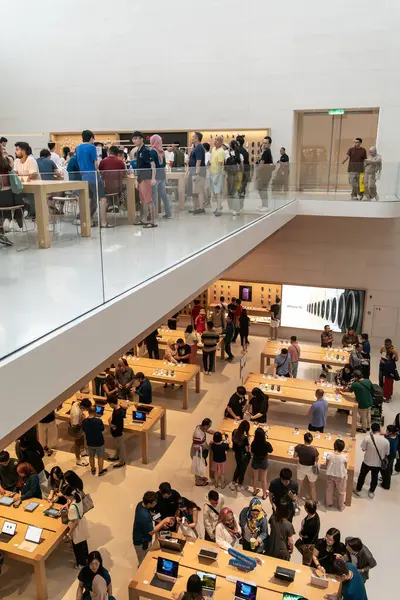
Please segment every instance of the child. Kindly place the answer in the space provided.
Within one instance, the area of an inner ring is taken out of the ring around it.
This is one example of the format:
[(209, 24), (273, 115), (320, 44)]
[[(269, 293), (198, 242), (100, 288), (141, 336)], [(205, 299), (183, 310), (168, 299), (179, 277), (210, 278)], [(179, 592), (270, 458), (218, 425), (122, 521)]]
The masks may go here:
[(314, 383), (318, 385), (327, 382), (327, 374), (325, 372), (321, 372), (318, 379), (317, 380), (316, 379)]
[(205, 331), (206, 327), (206, 313), (204, 309), (201, 309), (199, 314), (195, 320), (195, 324), (196, 330), (198, 334), (202, 334)]
[(336, 439), (334, 443), (334, 452), (327, 455), (326, 460), (326, 473), (327, 477), (326, 490), (326, 506), (329, 507), (333, 506), (333, 500), (334, 490), (336, 487), (338, 498), (339, 511), (343, 511), (345, 507), (346, 484), (347, 470), (347, 454), (342, 454), (346, 443), (341, 439)]
[(390, 489), (391, 479), (392, 474), (393, 470), (393, 465), (396, 458), (397, 453), (399, 446), (399, 435), (397, 429), (395, 425), (388, 425), (386, 431), (385, 438), (389, 441), (390, 447), (389, 462), (388, 466), (386, 470), (382, 471), (382, 487), (385, 489)]
[(227, 458), (226, 453), (229, 448), (228, 437), (225, 433), (224, 435), (225, 441), (223, 439), (221, 432), (216, 431), (213, 436), (213, 442), (211, 443), (211, 447), (213, 459), (213, 466), (215, 485), (216, 489), (220, 485), (223, 490), (226, 486), (225, 477), (225, 471)]

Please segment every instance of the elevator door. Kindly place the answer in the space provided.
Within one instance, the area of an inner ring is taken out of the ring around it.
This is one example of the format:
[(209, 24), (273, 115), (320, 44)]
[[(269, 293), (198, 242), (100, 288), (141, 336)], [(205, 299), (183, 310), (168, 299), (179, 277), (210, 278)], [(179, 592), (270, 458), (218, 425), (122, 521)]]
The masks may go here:
[(376, 143), (379, 112), (376, 108), (363, 110), (345, 111), (344, 115), (329, 115), (327, 111), (298, 113), (297, 147), (300, 164), (298, 186), (300, 190), (335, 191), (348, 189), (347, 164), (342, 165), (342, 161), (346, 158), (347, 150), (354, 145), (353, 141), (355, 137), (361, 137), (363, 141), (362, 145), (367, 149)]

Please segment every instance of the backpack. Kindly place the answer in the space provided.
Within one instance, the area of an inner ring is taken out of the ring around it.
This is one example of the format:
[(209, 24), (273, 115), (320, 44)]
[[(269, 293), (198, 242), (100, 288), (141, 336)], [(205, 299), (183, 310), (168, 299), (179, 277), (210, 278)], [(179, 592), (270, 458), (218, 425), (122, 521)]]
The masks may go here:
[(185, 165), (185, 159), (184, 155), (180, 149), (176, 149), (173, 151), (174, 157), (174, 168), (183, 168)]
[(237, 172), (238, 168), (238, 164), (240, 164), (240, 154), (239, 152), (235, 152), (233, 156), (230, 151), (229, 155), (225, 162), (228, 171), (233, 172)]

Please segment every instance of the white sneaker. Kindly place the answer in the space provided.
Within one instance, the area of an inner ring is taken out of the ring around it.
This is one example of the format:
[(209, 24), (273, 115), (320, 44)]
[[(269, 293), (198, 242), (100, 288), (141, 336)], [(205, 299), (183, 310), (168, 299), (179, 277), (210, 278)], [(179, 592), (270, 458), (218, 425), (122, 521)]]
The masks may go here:
[(233, 482), (231, 482), (228, 487), (233, 491), (237, 490), (236, 489), (236, 484)]
[(10, 231), (17, 232), (17, 233), (22, 232), (22, 229), (14, 219), (10, 224)]
[(6, 218), (5, 220), (4, 218), (3, 226), (4, 232), (8, 232), (12, 229), (9, 228), (11, 227), (10, 220)]
[(244, 490), (244, 486), (240, 484), (239, 483), (236, 487), (236, 489), (239, 493), (239, 491), (243, 491)]
[(374, 492), (368, 492), (368, 496), (370, 499), (374, 498), (375, 494)]
[(81, 458), (86, 457), (88, 457), (88, 454), (86, 450), (83, 450), (81, 453)]
[(235, 211), (232, 211), (232, 216), (237, 216), (239, 213)]
[(208, 375), (211, 376), (212, 374), (212, 372), (208, 372)]
[(354, 495), (357, 495), (355, 496), (359, 497), (361, 496), (361, 492), (357, 491), (359, 490), (354, 489), (353, 491)]
[(76, 465), (79, 466), (85, 467), (89, 465), (89, 463), (85, 461), (81, 460), (77, 461), (76, 460)]
[(258, 211), (263, 213), (268, 212), (269, 208), (268, 210), (268, 207), (260, 207), (258, 210)]

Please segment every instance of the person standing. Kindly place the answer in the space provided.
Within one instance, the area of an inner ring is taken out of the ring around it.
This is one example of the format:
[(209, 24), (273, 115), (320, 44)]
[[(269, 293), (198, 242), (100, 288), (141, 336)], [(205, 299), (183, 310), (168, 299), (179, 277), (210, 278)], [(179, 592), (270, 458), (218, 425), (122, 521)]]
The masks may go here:
[(301, 354), (301, 350), (299, 345), (297, 341), (297, 336), (291, 336), (291, 343), (288, 348), (288, 351), (291, 358), (290, 361), (291, 370), (291, 374), (293, 378), (297, 378), (298, 367), (299, 361)]
[(373, 555), (367, 546), (357, 537), (346, 537), (345, 542), (346, 550), (349, 556), (350, 562), (357, 567), (358, 572), (361, 576), (364, 583), (369, 579), (369, 570), (377, 566), (377, 563)]
[(262, 499), (265, 500), (267, 497), (267, 484), (268, 462), (268, 455), (273, 452), (273, 446), (267, 441), (265, 432), (262, 427), (258, 427), (255, 432), (253, 441), (250, 448), (252, 456), (251, 466), (253, 471), (253, 496), (257, 496), (259, 489), (257, 488), (258, 480), (260, 480), (263, 493)]
[(226, 360), (231, 363), (234, 357), (231, 351), (231, 346), (233, 339), (235, 331), (234, 325), (231, 313), (228, 313), (226, 328), (224, 334), (225, 334), (224, 341), (224, 349), (228, 356)]
[(291, 376), (290, 372), (291, 364), (291, 356), (289, 353), (287, 348), (282, 348), (280, 354), (275, 357), (274, 364), (274, 377), (280, 376), (287, 377)]
[[(332, 348), (333, 340), (333, 333), (331, 329), (329, 324), (324, 326), (324, 330), (321, 334), (321, 347), (326, 349), (328, 348)], [(322, 369), (327, 373), (328, 369), (332, 369), (331, 365), (322, 364)]]
[(246, 193), (247, 186), (251, 179), (250, 169), (249, 154), (247, 150), (244, 145), (245, 143), (245, 139), (243, 135), (239, 135), (235, 138), (239, 145), (239, 151), (243, 158), (242, 165), (243, 163), (243, 172), (241, 184), (239, 191), (240, 205), (240, 210), (242, 210), (244, 205), (244, 200)]
[[(88, 182), (90, 201), (90, 210), (92, 221), (97, 209), (97, 195), (99, 199), (100, 213), (100, 222), (102, 228), (112, 227), (112, 225), (107, 223), (107, 202), (105, 195), (104, 187), (102, 181), (98, 175), (98, 157), (96, 148), (94, 144), (94, 135), (92, 131), (85, 129), (82, 133), (82, 143), (77, 146), (75, 152), (80, 171), (82, 175), (82, 180)], [(78, 215), (78, 219), (81, 217)]]
[(115, 377), (119, 391), (119, 396), (121, 399), (130, 400), (132, 399), (132, 389), (135, 380), (134, 376), (134, 372), (132, 368), (127, 363), (126, 359), (122, 358), (118, 360), (118, 364), (115, 373)]
[(260, 388), (256, 387), (251, 390), (251, 397), (249, 400), (246, 410), (250, 415), (250, 421), (260, 423), (266, 423), (269, 405), (269, 399), (268, 395), (263, 392)]
[[(200, 456), (204, 461), (204, 457), (208, 455), (207, 433), (212, 434), (214, 433), (211, 429), (212, 423), (211, 419), (205, 418), (195, 429), (192, 438), (192, 443), (190, 451), (190, 459)], [(203, 486), (209, 484), (206, 476), (197, 472), (195, 474), (195, 486)]]
[(162, 529), (172, 527), (175, 521), (174, 517), (167, 517), (163, 519), (156, 524), (154, 523), (152, 513), (157, 504), (158, 498), (157, 493), (152, 491), (147, 491), (144, 495), (142, 501), (138, 503), (136, 507), (133, 528), (133, 543), (138, 561), (138, 567), (142, 563), (150, 547), (152, 540), (152, 536)]
[(191, 350), (191, 354), (190, 363), (195, 365), (197, 362), (197, 356), (198, 344), (200, 340), (198, 333), (194, 329), (193, 325), (188, 325), (185, 330), (185, 342), (190, 346)]
[(0, 494), (4, 495), (6, 491), (14, 491), (19, 478), (19, 476), (17, 472), (18, 460), (14, 458), (10, 458), (10, 453), (3, 449), (0, 453)]
[(113, 194), (117, 195), (119, 200), (122, 200), (123, 188), (123, 179), (127, 174), (125, 162), (118, 157), (119, 148), (113, 144), (109, 149), (108, 156), (100, 161), (99, 169), (104, 186), (105, 194), (109, 195)]
[(368, 379), (364, 379), (361, 371), (354, 371), (354, 381), (351, 386), (349, 391), (354, 392), (356, 401), (358, 405), (358, 412), (362, 426), (357, 428), (357, 431), (365, 433), (370, 430), (371, 424), (371, 410), (373, 402), (373, 387), (371, 381)]
[(270, 325), (271, 333), (271, 340), (277, 340), (278, 336), (278, 329), (280, 324), (281, 314), (281, 299), (278, 297), (276, 297), (275, 303), (271, 305), (270, 310), (270, 315), (271, 321)]
[(302, 522), (299, 537), (295, 544), (296, 547), (302, 556), (302, 565), (311, 566), (312, 562), (315, 545), (318, 539), (320, 528), (320, 519), (317, 510), (317, 502), (311, 500), (307, 500), (304, 505), (306, 516)]
[(366, 332), (361, 335), (361, 347), (362, 345), (361, 353), (364, 361), (361, 368), (362, 372), (363, 372), (364, 378), (369, 379), (370, 375), (370, 370), (371, 348), (369, 340), (369, 336)]
[(375, 495), (375, 491), (378, 481), (378, 476), (382, 468), (382, 463), (386, 458), (390, 456), (390, 446), (389, 442), (385, 437), (381, 435), (380, 425), (374, 422), (371, 426), (371, 433), (365, 437), (361, 444), (361, 448), (364, 452), (364, 456), (359, 475), (356, 488), (353, 493), (357, 496), (361, 496), (361, 491), (368, 473), (371, 472), (371, 478), (368, 496), (372, 499)]
[(214, 326), (213, 321), (209, 320), (207, 323), (207, 330), (202, 333), (201, 340), (203, 344), (203, 363), (204, 373), (207, 375), (211, 375), (214, 370), (215, 364), (215, 357), (216, 353), (217, 345), (219, 341), (219, 334), (214, 330)]
[[(342, 600), (367, 600), (367, 596), (363, 579), (356, 566), (350, 562), (346, 562), (343, 560), (335, 559), (332, 564), (332, 573), (339, 582), (341, 582), (341, 594)], [(330, 600), (332, 595), (326, 597)]]
[(202, 309), (204, 310), (204, 307), (201, 306), (201, 302), (199, 299), (195, 299), (193, 303), (193, 306), (191, 310), (191, 318), (193, 327), (197, 326), (196, 325), (196, 320), (199, 314)]
[(191, 359), (192, 353), (191, 347), (189, 344), (185, 343), (184, 339), (180, 338), (176, 340), (176, 345), (178, 361), (184, 364), (189, 364)]
[(72, 539), (72, 545), (76, 562), (76, 567), (84, 567), (86, 566), (89, 553), (87, 541), (89, 537), (89, 533), (87, 521), (83, 510), (82, 493), (68, 484), (62, 486), (62, 495), (68, 500), (68, 522), (69, 532)]
[(217, 524), (218, 524), (219, 514), (224, 506), (225, 500), (223, 495), (215, 490), (210, 490), (206, 496), (203, 511), (203, 519), (205, 534), (205, 540), (215, 542), (215, 535)]
[(226, 324), (224, 311), (222, 310), (220, 305), (217, 305), (214, 310), (211, 316), (211, 320), (213, 321), (215, 331), (220, 334), (221, 334), (224, 329), (225, 331)]
[(159, 334), (158, 329), (156, 329), (150, 333), (145, 339), (144, 342), (150, 359), (154, 358), (155, 359), (159, 360), (159, 351), (158, 336)]
[(170, 203), (166, 190), (166, 170), (165, 172), (166, 162), (165, 153), (162, 146), (162, 140), (161, 136), (155, 134), (150, 137), (150, 144), (151, 148), (150, 153), (152, 160), (152, 193), (155, 213), (158, 214), (158, 196), (162, 200), (164, 207), (164, 219), (171, 219), (172, 215)]
[(192, 136), (192, 140), (193, 148), (189, 160), (190, 175), (192, 180), (193, 207), (193, 211), (191, 211), (194, 215), (205, 214), (204, 203), (204, 199), (205, 177), (206, 173), (205, 166), (205, 149), (201, 142), (204, 135), (200, 132), (195, 132)]
[(346, 158), (342, 161), (342, 165), (349, 161), (348, 168), (348, 173), (349, 183), (352, 188), (351, 195), (351, 199), (357, 199), (359, 195), (361, 201), (364, 194), (360, 192), (360, 174), (364, 172), (364, 162), (367, 158), (367, 154), (365, 148), (362, 147), (362, 138), (358, 137), (354, 139), (354, 146), (347, 151)]
[(235, 330), (234, 336), (232, 340), (233, 343), (235, 343), (240, 331), (240, 322), (239, 320), (243, 309), (241, 305), (241, 300), (237, 298), (234, 313), (234, 319), (233, 317), (234, 322)]
[(139, 131), (135, 131), (132, 136), (132, 140), (137, 150), (136, 155), (137, 178), (138, 182), (140, 203), (142, 207), (142, 214), (143, 228), (153, 228), (158, 226), (155, 222), (155, 210), (153, 200), (152, 184), (153, 176), (153, 161), (150, 151), (144, 143), (143, 134)]
[(126, 410), (121, 405), (117, 397), (114, 401), (109, 403), (109, 404), (113, 411), (109, 421), (110, 430), (115, 444), (115, 453), (113, 457), (109, 457), (108, 461), (115, 462), (112, 468), (116, 469), (126, 465), (126, 453), (123, 433), (124, 427), (124, 421)]
[(312, 446), (313, 438), (311, 433), (307, 432), (304, 435), (304, 444), (299, 444), (294, 447), (294, 457), (298, 458), (297, 477), (299, 484), (299, 494), (301, 495), (305, 478), (308, 478), (311, 492), (311, 497), (314, 502), (317, 502), (316, 491), (316, 482), (318, 478), (318, 466), (319, 454), (318, 449)]
[(333, 500), (334, 490), (336, 489), (338, 497), (338, 506), (341, 513), (345, 507), (346, 484), (347, 470), (348, 455), (343, 453), (345, 446), (343, 439), (336, 439), (333, 446), (334, 451), (327, 454), (326, 461), (326, 474), (327, 478), (326, 485), (326, 506), (329, 507), (333, 506)]
[(395, 360), (395, 354), (389, 351), (387, 354), (387, 357), (383, 364), (382, 368), (384, 383), (383, 387), (384, 397), (384, 402), (389, 402), (392, 396), (393, 392), (393, 387), (395, 379), (398, 378), (397, 368)]
[(270, 532), (267, 542), (267, 554), (268, 556), (283, 560), (290, 561), (294, 546), (294, 540), (293, 538), (295, 531), (290, 518), (290, 505), (286, 503), (282, 503), (275, 509), (269, 520)]
[(374, 200), (378, 201), (379, 197), (377, 191), (376, 183), (378, 179), (380, 179), (382, 168), (382, 158), (377, 152), (376, 146), (371, 146), (368, 153), (369, 155), (364, 162), (364, 181), (366, 200)]
[(243, 483), (245, 475), (251, 456), (250, 452), (249, 437), (250, 425), (247, 420), (242, 420), (239, 425), (238, 428), (233, 431), (232, 436), (232, 447), (234, 451), (236, 466), (234, 473), (232, 482), (229, 484), (229, 488), (233, 491), (243, 491)]
[(92, 475), (96, 474), (95, 458), (97, 455), (99, 471), (98, 475), (102, 476), (107, 473), (107, 468), (104, 468), (105, 443), (103, 434), (104, 426), (102, 419), (96, 416), (96, 406), (91, 406), (88, 411), (88, 416), (83, 420), (82, 427), (85, 434), (87, 450), (88, 450), (89, 460)]
[(391, 483), (391, 479), (393, 472), (393, 466), (399, 451), (399, 434), (396, 426), (391, 424), (387, 425), (385, 437), (389, 442), (390, 446), (390, 451), (387, 468), (382, 471), (382, 489), (390, 489)]
[(54, 450), (53, 449), (57, 441), (58, 434), (55, 411), (51, 411), (48, 415), (42, 418), (38, 424), (38, 437), (39, 441), (42, 445), (44, 450), (48, 456), (52, 455)]
[(227, 452), (229, 449), (229, 445), (226, 433), (224, 439), (220, 431), (216, 431), (213, 436), (213, 440), (210, 446), (212, 453), (213, 464), (212, 465), (212, 470), (214, 474), (214, 482), (215, 488), (221, 487), (221, 489), (224, 489), (226, 485), (225, 476), (227, 457)]
[(262, 506), (261, 501), (257, 498), (253, 498), (250, 502), (249, 506), (242, 509), (239, 515), (239, 522), (242, 533), (242, 537), (241, 541), (243, 550), (255, 552), (263, 555), (265, 551), (265, 546), (268, 536), (268, 525), (267, 516)]
[(233, 216), (237, 216), (239, 214), (240, 204), (236, 196), (239, 178), (239, 175), (242, 171), (242, 161), (244, 160), (242, 155), (239, 151), (239, 147), (236, 140), (231, 140), (229, 144), (228, 156), (225, 161), (225, 170), (227, 174), (227, 186), (228, 206), (231, 211)]
[(239, 318), (239, 330), (241, 345), (244, 352), (246, 352), (249, 344), (248, 336), (249, 336), (250, 319), (247, 313), (247, 309), (243, 309), (241, 314)]
[(147, 379), (142, 372), (138, 372), (135, 377), (136, 381), (135, 389), (135, 393), (138, 397), (138, 401), (143, 404), (152, 404), (152, 385), (148, 378)]
[(344, 334), (342, 338), (342, 344), (343, 348), (354, 346), (358, 344), (359, 343), (358, 336), (352, 327), (351, 327), (347, 329), (347, 333)]
[(319, 432), (323, 433), (326, 422), (327, 413), (328, 407), (328, 402), (325, 397), (323, 389), (317, 389), (315, 392), (315, 402), (311, 406), (307, 415), (310, 416), (310, 423), (308, 427), (309, 431)]
[(384, 365), (387, 360), (389, 360), (390, 355), (393, 355), (392, 358), (396, 363), (399, 359), (398, 352), (394, 346), (390, 338), (386, 338), (383, 345), (380, 350), (379, 376), (379, 385), (382, 389), (384, 386)]
[(292, 471), (288, 468), (281, 469), (279, 477), (275, 478), (270, 482), (269, 489), (269, 498), (274, 511), (282, 504), (288, 503), (289, 507), (289, 515), (288, 519), (292, 521), (295, 514), (295, 504), (298, 494), (298, 482), (292, 479)]
[(50, 157), (53, 162), (55, 163), (57, 168), (62, 168), (63, 164), (62, 165), (62, 160), (58, 153), (55, 152), (56, 144), (55, 142), (49, 142), (47, 145), (50, 153)]
[(69, 417), (68, 433), (74, 440), (74, 449), (76, 460), (76, 466), (88, 466), (88, 462), (82, 459), (88, 455), (84, 448), (85, 444), (85, 438), (82, 426), (83, 421), (85, 417), (84, 412), (88, 410), (91, 406), (91, 401), (87, 398), (85, 398), (80, 401), (76, 401), (72, 404)]
[(288, 191), (289, 187), (289, 158), (284, 147), (280, 147), (280, 157), (277, 163), (279, 165), (277, 174), (273, 182), (272, 181), (272, 186), (275, 191), (281, 191), (283, 187), (283, 191)]
[(246, 388), (243, 386), (238, 386), (236, 391), (230, 398), (224, 414), (225, 418), (231, 418), (239, 421), (243, 420), (245, 408), (247, 404), (246, 392)]
[(228, 507), (223, 507), (220, 512), (218, 522), (216, 527), (215, 542), (224, 550), (228, 550), (231, 548), (237, 548), (239, 545), (239, 541), (241, 537), (241, 532), (237, 517), (234, 514), (232, 510)]
[(268, 189), (274, 169), (274, 165), (271, 150), (272, 140), (270, 136), (266, 136), (262, 144), (262, 154), (257, 170), (257, 187), (262, 203), (262, 205), (258, 208), (259, 212), (268, 212)]

